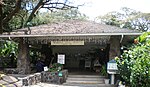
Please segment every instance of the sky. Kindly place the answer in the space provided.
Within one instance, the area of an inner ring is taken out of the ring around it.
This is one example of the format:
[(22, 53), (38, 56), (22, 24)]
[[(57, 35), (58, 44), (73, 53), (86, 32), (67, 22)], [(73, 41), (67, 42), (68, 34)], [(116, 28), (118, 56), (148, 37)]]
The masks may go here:
[(135, 10), (140, 11), (144, 13), (150, 13), (150, 0), (75, 0), (77, 4), (83, 4), (84, 2), (84, 6), (79, 7), (79, 11), (82, 13), (86, 14), (91, 20), (94, 20), (94, 18), (101, 15), (101, 16), (104, 15), (109, 12), (114, 11), (118, 11), (122, 8), (120, 7), (127, 7)]

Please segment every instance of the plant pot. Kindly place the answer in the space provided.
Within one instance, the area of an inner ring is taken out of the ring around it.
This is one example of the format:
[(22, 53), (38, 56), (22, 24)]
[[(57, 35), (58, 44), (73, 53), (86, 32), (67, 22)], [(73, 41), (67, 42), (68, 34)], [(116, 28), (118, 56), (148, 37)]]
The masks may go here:
[(109, 84), (109, 80), (111, 79), (104, 79), (105, 84)]

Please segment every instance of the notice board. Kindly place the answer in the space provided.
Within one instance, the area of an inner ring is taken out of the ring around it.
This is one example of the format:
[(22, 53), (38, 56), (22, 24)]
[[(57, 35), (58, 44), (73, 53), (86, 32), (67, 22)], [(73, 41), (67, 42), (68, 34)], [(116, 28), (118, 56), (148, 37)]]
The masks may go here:
[(57, 63), (64, 64), (65, 64), (65, 55), (63, 54), (59, 54), (57, 59)]

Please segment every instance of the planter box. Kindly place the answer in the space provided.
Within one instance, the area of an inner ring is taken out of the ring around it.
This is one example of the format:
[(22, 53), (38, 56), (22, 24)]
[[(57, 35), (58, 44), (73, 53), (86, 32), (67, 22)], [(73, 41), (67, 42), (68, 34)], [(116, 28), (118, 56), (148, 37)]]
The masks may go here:
[(68, 70), (63, 70), (59, 72), (58, 71), (54, 72), (50, 72), (46, 71), (41, 72), (41, 81), (44, 82), (52, 83), (57, 84), (61, 84), (65, 82), (66, 82), (66, 81), (68, 74)]

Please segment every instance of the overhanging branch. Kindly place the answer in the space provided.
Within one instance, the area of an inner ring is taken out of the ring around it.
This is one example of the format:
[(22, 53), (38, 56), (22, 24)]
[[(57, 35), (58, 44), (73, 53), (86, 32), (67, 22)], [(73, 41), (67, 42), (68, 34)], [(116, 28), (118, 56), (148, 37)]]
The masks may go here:
[(57, 3), (47, 3), (41, 7), (44, 8), (54, 8), (58, 9), (56, 8), (61, 9), (66, 9), (75, 8), (79, 8), (74, 6), (68, 5), (65, 3), (59, 3), (55, 2)]
[(14, 10), (3, 19), (3, 23), (5, 23), (12, 19), (13, 16), (17, 13), (18, 13), (21, 7), (21, 1), (23, 0), (16, 0), (16, 5)]
[(43, 0), (40, 0), (36, 6), (33, 10), (28, 18), (28, 19), (25, 25), (27, 25), (27, 23), (31, 21), (33, 18), (35, 14), (38, 10), (39, 9), (41, 8), (44, 3), (43, 4)]
[(72, 6), (67, 3), (68, 2), (70, 1), (66, 0), (63, 2), (58, 1), (60, 0), (53, 0), (55, 1), (51, 0), (39, 0), (38, 4), (36, 6), (32, 11), (29, 17), (28, 18), (26, 23), (25, 24), (26, 27), (28, 25), (26, 24), (32, 20), (35, 15), (36, 17), (35, 13), (41, 8), (54, 9), (66, 10), (69, 9), (74, 8), (78, 8), (78, 6), (76, 7), (77, 6)]

